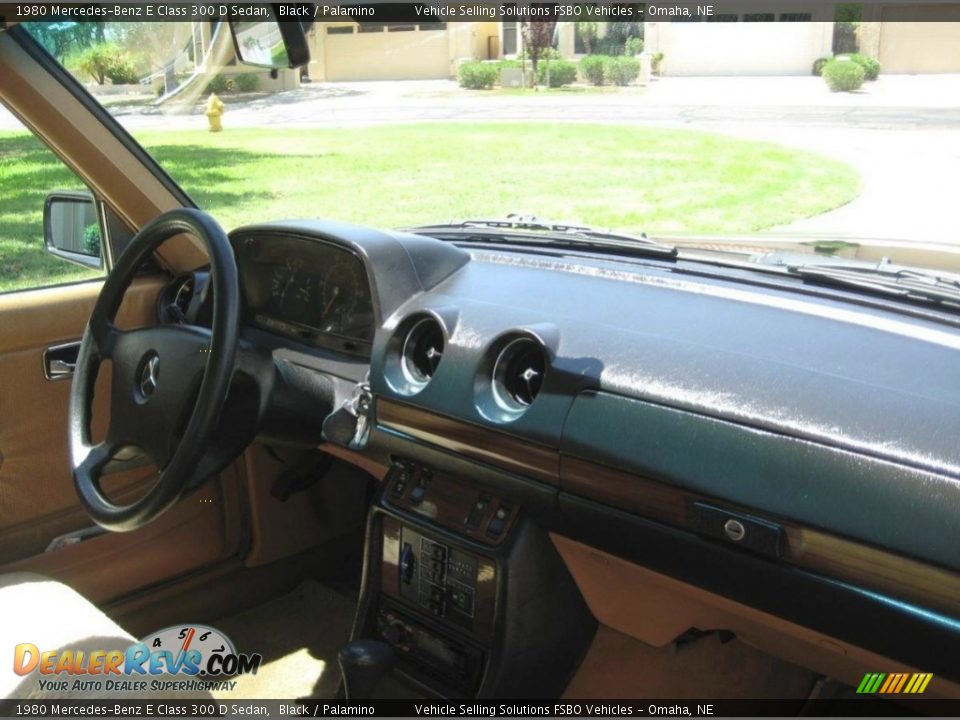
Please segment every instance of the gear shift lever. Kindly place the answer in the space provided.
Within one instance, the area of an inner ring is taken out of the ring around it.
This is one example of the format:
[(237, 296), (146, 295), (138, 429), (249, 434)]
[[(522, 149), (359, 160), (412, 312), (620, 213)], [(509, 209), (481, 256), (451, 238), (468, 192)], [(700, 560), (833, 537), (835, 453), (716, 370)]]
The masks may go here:
[(395, 650), (386, 643), (374, 640), (356, 640), (350, 642), (341, 648), (338, 654), (338, 658), (343, 680), (346, 700), (372, 698), (374, 690), (381, 678), (395, 666), (397, 659)]

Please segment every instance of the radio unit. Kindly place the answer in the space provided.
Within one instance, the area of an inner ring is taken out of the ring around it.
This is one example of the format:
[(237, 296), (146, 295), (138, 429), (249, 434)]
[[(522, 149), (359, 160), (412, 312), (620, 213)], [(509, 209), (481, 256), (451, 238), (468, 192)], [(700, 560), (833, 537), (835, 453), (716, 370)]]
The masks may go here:
[(377, 621), (377, 632), (380, 637), (399, 651), (403, 669), (413, 676), (426, 675), (433, 679), (439, 680), (453, 689), (468, 695), (473, 695), (478, 687), (483, 666), (483, 652), (478, 648), (436, 633), (389, 604), (385, 603), (380, 606)]

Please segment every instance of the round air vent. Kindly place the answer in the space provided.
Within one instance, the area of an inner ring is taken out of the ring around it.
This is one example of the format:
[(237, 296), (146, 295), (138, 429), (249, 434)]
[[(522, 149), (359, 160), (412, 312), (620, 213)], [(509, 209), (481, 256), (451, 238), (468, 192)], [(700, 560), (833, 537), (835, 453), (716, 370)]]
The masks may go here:
[(194, 292), (194, 278), (191, 276), (186, 276), (178, 288), (174, 297), (173, 303), (186, 317)]
[(430, 316), (416, 322), (407, 333), (403, 343), (401, 355), (401, 369), (406, 380), (416, 388), (422, 388), (430, 381), (437, 369), (442, 359), (445, 346), (444, 332), (438, 321)]
[(158, 313), (161, 323), (172, 323), (177, 324), (189, 322), (191, 304), (198, 286), (198, 281), (194, 273), (185, 273), (177, 277), (167, 285), (158, 297)]
[(547, 358), (546, 351), (540, 343), (532, 338), (524, 337), (513, 340), (504, 347), (495, 361), (493, 372), (493, 392), (499, 404), (508, 410), (522, 411), (531, 405), (541, 390), (547, 369)]

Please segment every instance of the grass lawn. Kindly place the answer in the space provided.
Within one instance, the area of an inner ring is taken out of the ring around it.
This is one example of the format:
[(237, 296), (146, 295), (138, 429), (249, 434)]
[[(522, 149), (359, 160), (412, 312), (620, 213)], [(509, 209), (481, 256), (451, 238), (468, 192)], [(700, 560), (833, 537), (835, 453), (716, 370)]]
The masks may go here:
[[(229, 129), (222, 133), (166, 131), (137, 132), (136, 136), (198, 203), (228, 229), (244, 223), (283, 218), (323, 217), (383, 227), (523, 212), (557, 220), (594, 224), (628, 231), (736, 233), (751, 232), (820, 213), (851, 201), (859, 191), (859, 178), (850, 167), (808, 152), (694, 131), (579, 124), (503, 123), (437, 123), (338, 129)], [(77, 188), (77, 180), (27, 134), (0, 133), (0, 291), (68, 280), (88, 273), (45, 254), (42, 248), (42, 202), (48, 190)]]

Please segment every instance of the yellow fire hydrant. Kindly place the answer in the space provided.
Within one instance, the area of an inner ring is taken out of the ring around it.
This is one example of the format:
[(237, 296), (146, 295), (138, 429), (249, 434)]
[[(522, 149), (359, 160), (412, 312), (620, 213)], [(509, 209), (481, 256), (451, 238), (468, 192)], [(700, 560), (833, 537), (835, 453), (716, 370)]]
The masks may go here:
[(224, 104), (215, 93), (211, 93), (206, 104), (205, 110), (205, 114), (207, 118), (210, 132), (218, 132), (222, 130), (221, 118), (226, 109)]

